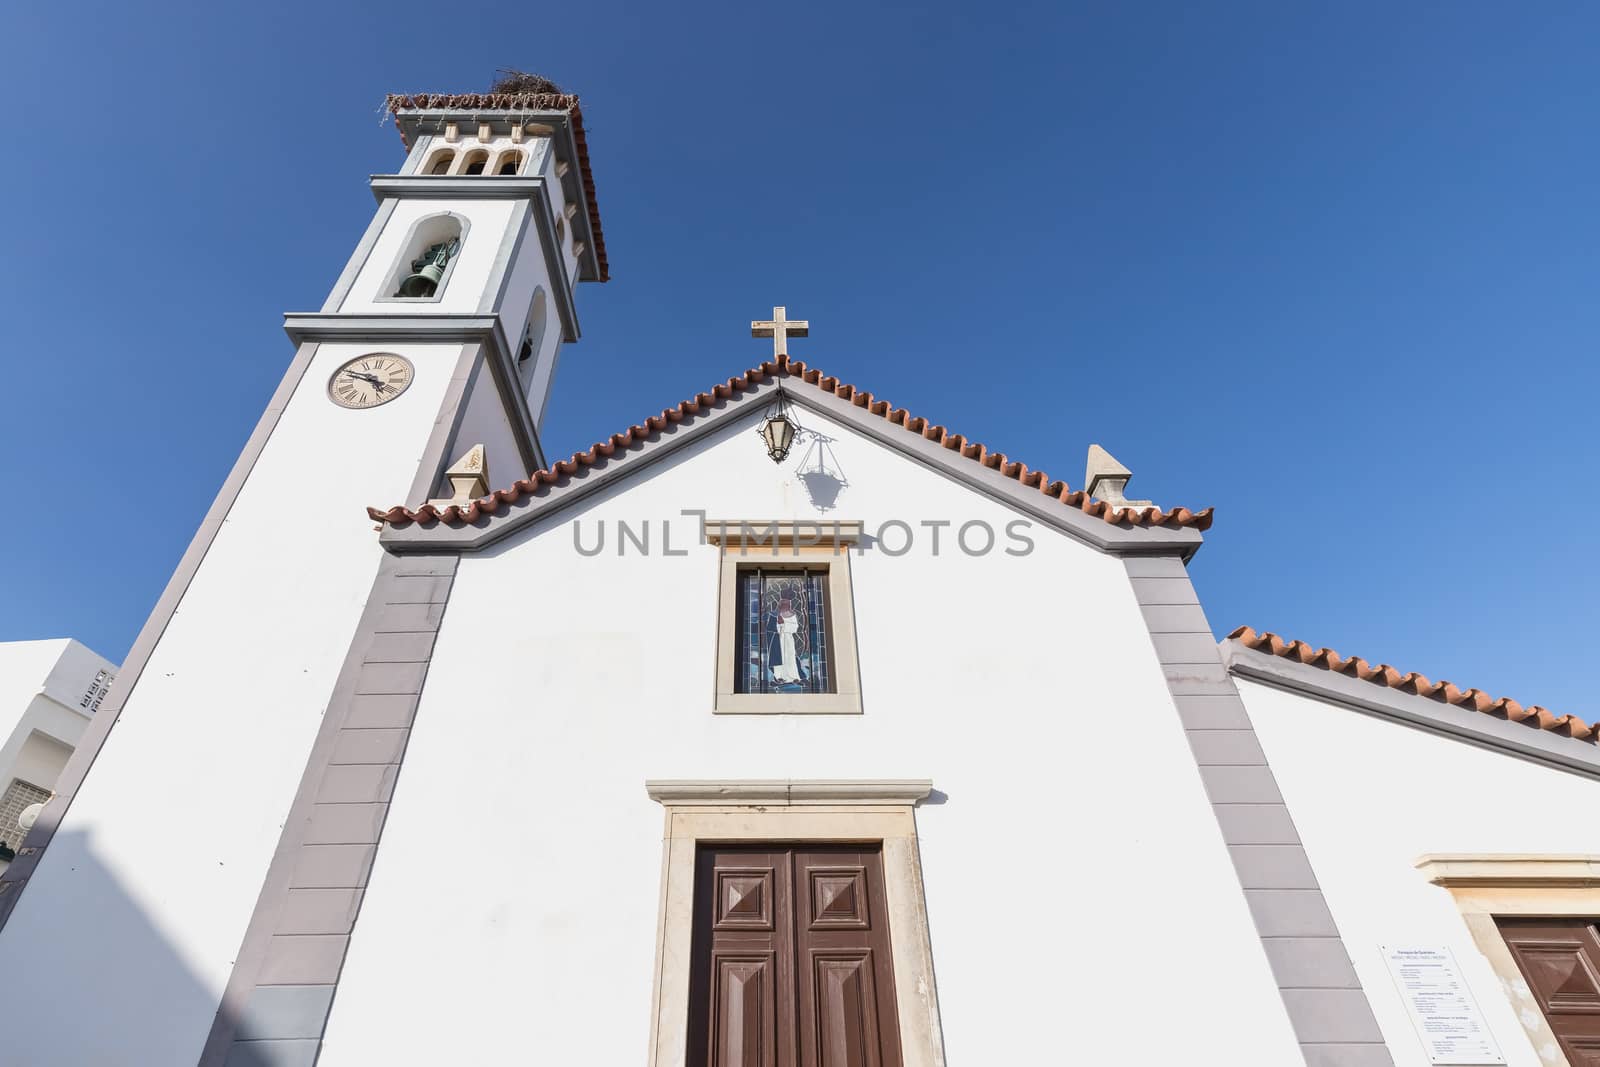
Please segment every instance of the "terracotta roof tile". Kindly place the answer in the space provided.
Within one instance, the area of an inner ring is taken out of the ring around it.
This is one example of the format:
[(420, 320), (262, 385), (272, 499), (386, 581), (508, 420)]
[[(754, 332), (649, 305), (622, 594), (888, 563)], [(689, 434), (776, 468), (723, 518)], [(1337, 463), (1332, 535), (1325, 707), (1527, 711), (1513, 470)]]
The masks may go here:
[(772, 377), (796, 379), (850, 403), (1018, 482), (1107, 523), (1149, 527), (1191, 527), (1202, 531), (1210, 527), (1214, 510), (1113, 507), (1039, 471), (919, 417), (790, 357), (780, 356), (673, 407), (564, 460), (462, 507), (455, 504), (439, 510), (428, 504), (414, 510), (400, 505), (385, 509), (369, 508), (367, 513), (375, 520), (394, 524), (416, 522), (469, 523), (547, 487), (557, 485), (583, 469), (617, 453), (643, 443), (649, 437)]
[(1258, 633), (1245, 625), (1227, 635), (1247, 648), (1376, 684), (1590, 743), (1600, 742), (1600, 722), (1592, 726), (1572, 715), (1558, 715), (1540, 706), (1525, 706), (1508, 698), (1495, 698), (1475, 688), (1464, 690), (1449, 681), (1433, 682), (1417, 672), (1403, 672), (1386, 664), (1373, 665), (1358, 657), (1345, 658), (1329, 648), (1314, 648), (1303, 641), (1287, 641), (1272, 632)]
[[(609, 279), (609, 270), (579, 98), (573, 94), (389, 94), (386, 99), (387, 110), (393, 115), (403, 110), (449, 109), (526, 111), (545, 110), (564, 110), (570, 113), (579, 170), (588, 205), (588, 214), (601, 283)], [(402, 141), (410, 148), (402, 128)]]

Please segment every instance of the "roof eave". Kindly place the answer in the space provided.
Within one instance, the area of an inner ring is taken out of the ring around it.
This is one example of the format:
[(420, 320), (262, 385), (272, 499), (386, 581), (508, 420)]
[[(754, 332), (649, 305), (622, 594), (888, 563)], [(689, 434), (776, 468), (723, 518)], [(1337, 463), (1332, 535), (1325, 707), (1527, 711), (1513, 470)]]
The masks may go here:
[(1225, 665), (1233, 675), (1350, 709), (1588, 777), (1600, 778), (1600, 749), (1588, 742), (1424, 696), (1399, 690), (1250, 648), (1237, 639), (1229, 638), (1218, 643)]

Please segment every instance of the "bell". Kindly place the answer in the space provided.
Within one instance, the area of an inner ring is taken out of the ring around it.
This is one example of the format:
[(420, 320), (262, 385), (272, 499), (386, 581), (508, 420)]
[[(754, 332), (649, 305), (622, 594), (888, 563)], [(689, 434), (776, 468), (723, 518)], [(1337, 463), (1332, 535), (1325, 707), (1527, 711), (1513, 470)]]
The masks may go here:
[(435, 262), (429, 260), (417, 271), (404, 279), (399, 288), (398, 295), (402, 297), (414, 298), (432, 296), (443, 276), (444, 268)]

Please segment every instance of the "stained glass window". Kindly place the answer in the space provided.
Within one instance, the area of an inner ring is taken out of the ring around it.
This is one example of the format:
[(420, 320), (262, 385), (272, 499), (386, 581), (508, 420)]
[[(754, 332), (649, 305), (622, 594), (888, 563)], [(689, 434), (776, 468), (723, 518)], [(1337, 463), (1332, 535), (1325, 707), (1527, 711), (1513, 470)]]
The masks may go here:
[(735, 679), (740, 693), (821, 693), (832, 692), (825, 593), (827, 570), (766, 570), (754, 568), (738, 572), (739, 631), (742, 666)]

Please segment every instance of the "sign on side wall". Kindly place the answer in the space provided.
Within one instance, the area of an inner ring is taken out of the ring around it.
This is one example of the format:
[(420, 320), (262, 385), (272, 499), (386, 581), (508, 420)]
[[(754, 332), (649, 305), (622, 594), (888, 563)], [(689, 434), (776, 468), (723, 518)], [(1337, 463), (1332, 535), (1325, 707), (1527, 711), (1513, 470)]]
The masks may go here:
[(79, 702), (79, 709), (90, 715), (97, 712), (103, 699), (108, 693), (111, 682), (114, 678), (114, 672), (103, 669), (98, 671), (94, 679), (90, 684)]
[(1506, 1063), (1448, 947), (1379, 946), (1431, 1064), (1479, 1067), (1497, 1067)]

